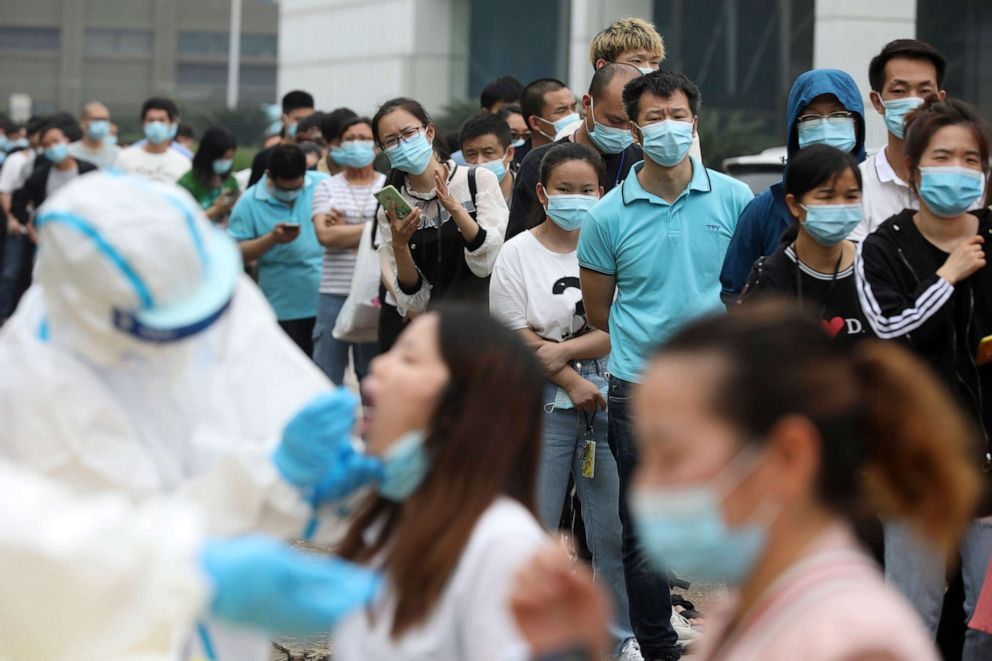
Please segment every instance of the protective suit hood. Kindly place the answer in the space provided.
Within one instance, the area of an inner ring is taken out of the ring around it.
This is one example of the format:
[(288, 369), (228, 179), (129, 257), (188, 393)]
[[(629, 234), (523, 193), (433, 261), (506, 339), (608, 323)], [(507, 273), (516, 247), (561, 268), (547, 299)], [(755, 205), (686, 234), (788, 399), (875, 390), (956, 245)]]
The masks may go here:
[(787, 147), (789, 160), (799, 151), (797, 120), (806, 106), (818, 96), (825, 94), (833, 94), (846, 109), (854, 115), (857, 137), (856, 147), (852, 152), (860, 163), (866, 156), (864, 147), (865, 135), (864, 105), (860, 91), (852, 77), (846, 72), (835, 69), (813, 69), (802, 74), (794, 81), (788, 99), (788, 140)]
[(161, 345), (177, 345), (203, 331), (227, 311), (242, 269), (240, 255), (236, 245), (222, 232), (212, 226), (186, 191), (167, 185), (117, 173), (99, 172), (80, 177), (53, 195), (40, 209), (36, 221), (40, 247), (35, 277), (43, 292), (49, 316), (38, 332), (49, 337), (54, 344), (78, 354), (94, 364), (113, 366), (137, 356), (163, 353)]

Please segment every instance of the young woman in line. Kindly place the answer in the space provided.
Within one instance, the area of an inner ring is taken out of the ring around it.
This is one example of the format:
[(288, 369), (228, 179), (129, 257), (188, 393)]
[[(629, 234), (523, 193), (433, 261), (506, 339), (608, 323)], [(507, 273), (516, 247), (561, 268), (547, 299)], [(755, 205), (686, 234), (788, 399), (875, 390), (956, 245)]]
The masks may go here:
[(335, 161), (342, 167), (342, 171), (319, 184), (314, 194), (312, 213), (318, 240), (325, 248), (314, 334), (314, 360), (333, 383), (342, 384), (348, 364), (350, 350), (359, 383), (366, 376), (371, 359), (376, 355), (378, 347), (376, 342), (355, 344), (337, 340), (332, 334), (337, 318), (350, 291), (356, 260), (356, 252), (366, 224), (374, 221), (377, 201), (373, 194), (384, 186), (385, 176), (372, 169), (377, 150), (373, 137), (370, 118), (354, 117), (343, 122), (340, 137), (340, 146), (335, 149)]
[(232, 173), (234, 158), (237, 146), (234, 136), (228, 129), (221, 127), (212, 127), (205, 132), (193, 157), (191, 170), (177, 180), (178, 185), (188, 190), (212, 222), (225, 226), (231, 210), (239, 195), (240, 189)]
[[(968, 211), (986, 190), (989, 172), (990, 142), (988, 127), (970, 107), (958, 100), (930, 101), (908, 117), (904, 147), (911, 188), (920, 200), (919, 211), (908, 209), (882, 223), (860, 246), (856, 264), (859, 296), (866, 317), (878, 337), (902, 342), (932, 366), (982, 433), (971, 449), (974, 464), (984, 470), (986, 493), (991, 485), (990, 432), (992, 428), (992, 290), (992, 270), (987, 266), (992, 242), (992, 213), (986, 208)], [(885, 560), (887, 577), (904, 592), (919, 611), (932, 632), (936, 634), (944, 595), (945, 557), (923, 545), (913, 531), (895, 520), (885, 525)], [(971, 618), (992, 554), (992, 498), (987, 497), (979, 504), (974, 522), (960, 548), (966, 620)], [(992, 635), (971, 629), (966, 632), (963, 658), (967, 661), (992, 658)]]
[(368, 405), (365, 434), (369, 454), (383, 458), (383, 479), (358, 509), (343, 543), (336, 550), (339, 555), (382, 571), (385, 588), (368, 610), (352, 615), (334, 632), (335, 658), (341, 661), (439, 659), (449, 661), (485, 659), (527, 659), (529, 652), (509, 611), (509, 596), (515, 574), (548, 539), (535, 517), (535, 476), (540, 444), (543, 373), (532, 352), (520, 339), (479, 310), (448, 306), (415, 318), (390, 351), (375, 358), (362, 388)]
[(772, 254), (757, 260), (739, 302), (750, 302), (772, 294), (796, 298), (802, 307), (817, 315), (828, 334), (856, 339), (871, 335), (871, 331), (861, 311), (854, 274), (855, 243), (846, 238), (863, 218), (861, 199), (861, 176), (857, 161), (851, 154), (827, 145), (813, 145), (799, 151), (790, 162), (784, 180), (786, 205), (795, 222), (783, 236), (782, 245)]
[[(969, 522), (981, 479), (967, 454), (972, 429), (942, 385), (916, 357), (898, 346), (870, 339), (857, 343), (836, 343), (808, 313), (775, 303), (741, 307), (728, 314), (693, 322), (668, 341), (650, 363), (635, 402), (637, 441), (641, 459), (630, 503), (648, 559), (691, 578), (727, 582), (732, 588), (730, 601), (707, 618), (707, 635), (698, 643), (700, 660), (936, 661), (934, 645), (908, 602), (885, 582), (876, 564), (857, 542), (853, 530), (855, 520), (878, 511), (908, 520), (939, 549), (952, 550)], [(603, 648), (607, 635), (587, 625), (602, 608), (602, 598), (575, 599), (575, 594), (592, 594), (588, 576), (569, 572), (568, 558), (547, 550), (523, 571), (513, 601), (518, 621), (537, 652), (574, 647), (592, 660)]]
[(401, 97), (385, 102), (372, 119), (373, 138), (389, 159), (391, 167), (386, 183), (395, 187), (412, 207), (412, 212), (399, 218), (390, 204), (388, 209), (380, 206), (377, 217), (380, 228), (385, 284), (389, 291), (380, 324), (380, 345), (386, 351), (401, 331), (406, 318), (423, 312), (445, 300), (454, 300), (483, 307), (487, 306), (489, 277), (502, 244), (508, 218), (508, 210), (496, 175), (487, 169), (461, 166), (448, 159), (428, 114), (416, 100)]
[(601, 581), (612, 590), (618, 616), (615, 633), (618, 651), (633, 638), (629, 620), (621, 547), (621, 529), (618, 514), (619, 483), (617, 467), (607, 442), (606, 369), (610, 340), (607, 332), (590, 327), (585, 315), (579, 283), (579, 267), (576, 250), (582, 221), (602, 195), (603, 161), (596, 151), (581, 144), (565, 143), (551, 148), (541, 160), (533, 229), (517, 235), (505, 244), (495, 264), (490, 285), (490, 308), (494, 316), (521, 336), (535, 351), (545, 371), (543, 439), (538, 474), (538, 511), (545, 529), (555, 531), (559, 524), (571, 474), (581, 504), (588, 548), (592, 551), (593, 565)]

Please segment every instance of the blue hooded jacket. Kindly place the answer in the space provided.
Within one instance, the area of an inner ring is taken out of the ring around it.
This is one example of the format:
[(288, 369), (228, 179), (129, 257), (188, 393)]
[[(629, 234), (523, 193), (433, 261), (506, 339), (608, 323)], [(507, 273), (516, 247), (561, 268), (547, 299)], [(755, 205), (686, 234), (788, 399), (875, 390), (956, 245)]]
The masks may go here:
[[(784, 181), (774, 185), (751, 201), (741, 214), (722, 267), (721, 280), (724, 296), (732, 295), (741, 291), (756, 260), (773, 252), (777, 248), (782, 234), (793, 221), (786, 204)], [(861, 94), (855, 82), (848, 73), (834, 69), (814, 69), (799, 76), (792, 86), (788, 101), (788, 133), (787, 152), (790, 160), (799, 149), (797, 119), (809, 103), (822, 94), (833, 94), (849, 112), (853, 112), (856, 125), (857, 141), (852, 153), (860, 162), (865, 159), (864, 141), (865, 136), (864, 108)]]

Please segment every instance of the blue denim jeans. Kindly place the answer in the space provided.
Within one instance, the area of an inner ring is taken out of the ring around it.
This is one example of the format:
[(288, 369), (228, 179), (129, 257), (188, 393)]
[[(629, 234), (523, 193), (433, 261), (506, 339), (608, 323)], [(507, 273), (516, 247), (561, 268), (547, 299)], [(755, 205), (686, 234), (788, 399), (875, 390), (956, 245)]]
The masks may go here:
[(319, 296), (316, 320), (313, 333), (313, 360), (335, 385), (342, 385), (348, 364), (348, 352), (351, 347), (357, 379), (361, 382), (368, 372), (369, 364), (378, 352), (378, 342), (354, 344), (337, 340), (332, 333), (338, 316), (346, 299), (343, 295), (321, 293)]
[(608, 433), (609, 445), (617, 463), (619, 478), (619, 512), (622, 529), (622, 542), (625, 578), (629, 602), (629, 613), (633, 630), (645, 659), (679, 659), (681, 654), (677, 641), (678, 637), (671, 624), (672, 607), (667, 572), (657, 572), (649, 566), (640, 550), (635, 530), (627, 508), (626, 491), (637, 465), (638, 457), (634, 442), (630, 406), (634, 384), (611, 376), (609, 387), (609, 412)]
[[(592, 554), (593, 568), (599, 582), (612, 593), (616, 618), (610, 631), (619, 645), (633, 636), (629, 622), (627, 593), (624, 580), (620, 522), (618, 516), (619, 481), (617, 467), (607, 441), (607, 412), (598, 411), (595, 417), (573, 408), (555, 408), (553, 404), (559, 386), (549, 382), (545, 388), (542, 450), (538, 473), (538, 511), (543, 525), (551, 532), (557, 529), (561, 517), (570, 473), (573, 478), (580, 503), (588, 547)], [(582, 468), (584, 444), (586, 439), (587, 415), (593, 426), (592, 439), (596, 442), (594, 476), (590, 478), (584, 477)], [(582, 361), (573, 365), (581, 375), (601, 388), (606, 385), (602, 371), (606, 365), (597, 365), (597, 361)]]
[[(885, 542), (885, 576), (910, 602), (919, 613), (932, 635), (936, 636), (943, 603), (945, 582), (945, 563), (939, 552), (933, 549), (908, 524), (900, 522), (886, 522), (884, 526)], [(964, 609), (967, 621), (972, 616), (992, 554), (992, 520), (982, 519), (973, 522), (962, 541), (960, 549), (961, 567), (965, 593)], [(969, 628), (966, 633), (962, 661), (992, 660), (992, 636)]]

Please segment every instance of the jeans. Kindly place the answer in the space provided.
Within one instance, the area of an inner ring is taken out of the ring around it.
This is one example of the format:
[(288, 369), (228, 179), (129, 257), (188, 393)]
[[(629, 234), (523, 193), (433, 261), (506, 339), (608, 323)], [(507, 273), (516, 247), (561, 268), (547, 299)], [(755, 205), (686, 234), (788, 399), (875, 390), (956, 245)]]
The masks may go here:
[[(945, 563), (939, 552), (931, 548), (908, 524), (901, 522), (885, 522), (885, 576), (914, 606), (931, 632), (935, 636), (940, 618), (945, 586)], [(970, 621), (992, 554), (992, 520), (987, 518), (974, 521), (962, 541), (960, 549), (961, 568), (965, 592), (965, 616)], [(963, 661), (992, 660), (992, 636), (969, 628), (965, 635)]]
[(677, 641), (678, 637), (671, 624), (672, 607), (667, 572), (657, 572), (649, 566), (639, 548), (636, 533), (627, 508), (626, 489), (632, 478), (638, 459), (634, 443), (630, 407), (632, 390), (635, 384), (611, 376), (609, 387), (609, 414), (608, 431), (609, 445), (617, 463), (619, 478), (619, 512), (622, 529), (622, 542), (625, 578), (629, 602), (629, 614), (633, 630), (645, 659), (679, 659), (681, 654)]
[[(633, 636), (629, 620), (627, 595), (624, 580), (620, 522), (618, 516), (619, 485), (617, 467), (607, 441), (607, 412), (598, 411), (595, 418), (575, 408), (553, 408), (558, 385), (549, 382), (545, 388), (542, 449), (538, 472), (538, 513), (545, 528), (552, 532), (557, 528), (562, 514), (570, 473), (573, 478), (581, 507), (587, 545), (592, 555), (592, 566), (599, 582), (611, 591), (616, 618), (611, 631), (619, 645)], [(589, 478), (583, 476), (583, 454), (587, 415), (593, 424), (592, 439), (596, 442), (594, 476)], [(574, 364), (581, 375), (600, 387), (605, 385), (604, 377), (597, 373), (597, 362), (590, 360)]]
[(343, 295), (322, 293), (319, 295), (316, 321), (313, 331), (313, 360), (335, 385), (342, 385), (348, 363), (348, 353), (351, 348), (357, 378), (360, 383), (368, 372), (369, 364), (377, 353), (379, 343), (350, 343), (338, 340), (333, 337), (333, 330), (338, 316), (347, 297)]

